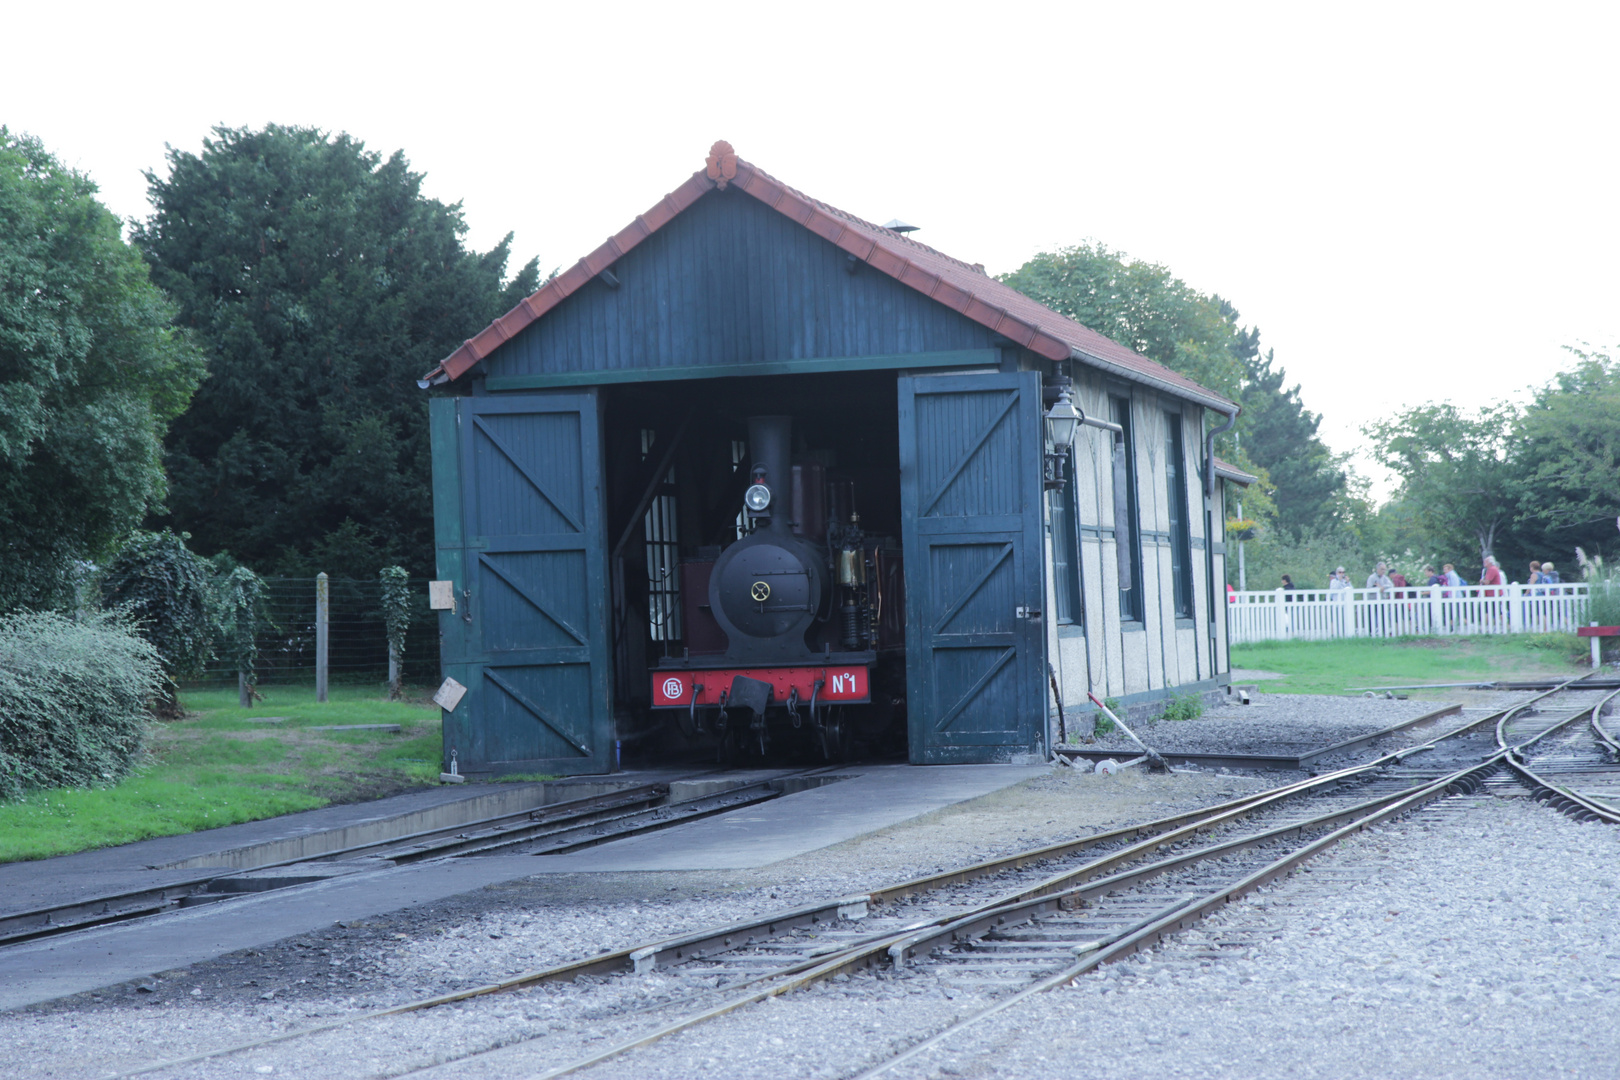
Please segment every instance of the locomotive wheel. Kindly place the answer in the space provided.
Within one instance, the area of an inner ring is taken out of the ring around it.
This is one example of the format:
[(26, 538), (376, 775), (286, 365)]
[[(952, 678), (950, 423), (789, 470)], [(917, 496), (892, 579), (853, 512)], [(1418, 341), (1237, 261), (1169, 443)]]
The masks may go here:
[(842, 762), (848, 758), (850, 749), (849, 721), (846, 708), (842, 706), (829, 706), (824, 710), (820, 730), (821, 746), (824, 759), (831, 762)]

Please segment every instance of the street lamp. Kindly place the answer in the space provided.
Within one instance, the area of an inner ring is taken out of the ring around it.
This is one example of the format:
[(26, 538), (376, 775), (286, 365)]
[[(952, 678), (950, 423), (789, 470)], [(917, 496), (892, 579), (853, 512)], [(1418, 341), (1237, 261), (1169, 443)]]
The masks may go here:
[(1049, 489), (1061, 489), (1065, 483), (1065, 464), (1070, 454), (1078, 428), (1085, 419), (1084, 415), (1073, 405), (1067, 385), (1059, 389), (1057, 399), (1044, 416), (1046, 441), (1051, 448), (1045, 455), (1045, 468), (1044, 488)]

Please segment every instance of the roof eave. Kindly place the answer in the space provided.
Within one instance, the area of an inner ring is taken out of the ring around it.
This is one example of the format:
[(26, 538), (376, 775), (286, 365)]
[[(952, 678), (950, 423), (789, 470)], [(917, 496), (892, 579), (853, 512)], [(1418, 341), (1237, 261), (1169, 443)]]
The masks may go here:
[(1237, 404), (1212, 393), (1203, 392), (1162, 379), (1074, 347), (1071, 351), (1072, 359), (1097, 367), (1128, 381), (1145, 384), (1173, 396), (1199, 404), (1224, 414), (1231, 415), (1239, 408)]
[(1239, 485), (1246, 488), (1258, 482), (1259, 478), (1221, 463), (1216, 465), (1214, 472), (1216, 477)]

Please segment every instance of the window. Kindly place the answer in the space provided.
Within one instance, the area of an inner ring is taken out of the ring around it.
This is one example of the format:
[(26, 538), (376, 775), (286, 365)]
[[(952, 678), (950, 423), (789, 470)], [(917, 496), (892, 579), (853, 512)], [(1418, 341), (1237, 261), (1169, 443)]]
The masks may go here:
[[(648, 508), (643, 520), (648, 582), (648, 618), (652, 640), (665, 642), (681, 640), (679, 581), (679, 543), (674, 470), (672, 466)], [(648, 460), (657, 436), (653, 429), (641, 429), (642, 461)]]
[(1111, 418), (1123, 431), (1115, 436), (1112, 462), (1117, 566), (1120, 596), (1120, 616), (1123, 621), (1143, 621), (1143, 607), (1140, 570), (1137, 500), (1130, 401), (1127, 397), (1110, 396)]
[(1192, 566), (1182, 418), (1180, 412), (1166, 411), (1165, 475), (1168, 500), (1168, 512), (1175, 614), (1179, 618), (1193, 618)]
[(1084, 623), (1078, 537), (1078, 521), (1075, 471), (1071, 460), (1068, 481), (1062, 488), (1048, 492), (1049, 516), (1051, 526), (1056, 620), (1060, 624), (1080, 625)]

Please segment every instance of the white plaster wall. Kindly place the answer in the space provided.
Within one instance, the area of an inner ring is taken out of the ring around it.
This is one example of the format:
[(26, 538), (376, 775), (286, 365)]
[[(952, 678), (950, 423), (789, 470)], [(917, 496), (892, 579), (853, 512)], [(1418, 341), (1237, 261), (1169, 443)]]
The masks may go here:
[[(1122, 696), (1173, 687), (1211, 678), (1225, 667), (1224, 604), (1224, 558), (1214, 555), (1214, 595), (1206, 562), (1210, 538), (1202, 478), (1204, 410), (1135, 385), (1129, 389), (1132, 405), (1132, 426), (1144, 619), (1141, 630), (1123, 631), (1120, 618), (1115, 529), (1117, 508), (1112, 504), (1112, 434), (1083, 426), (1078, 434), (1070, 482), (1076, 486), (1085, 636), (1060, 636), (1054, 620), (1048, 630), (1049, 656), (1062, 659), (1059, 673), (1065, 707), (1082, 705), (1087, 700), (1080, 673), (1103, 695)], [(1176, 627), (1171, 550), (1168, 541), (1146, 535), (1168, 533), (1170, 492), (1165, 487), (1166, 411), (1181, 413), (1185, 460), (1180, 471), (1187, 488), (1188, 530), (1195, 543), (1191, 546), (1194, 615), (1192, 627)], [(1075, 404), (1088, 415), (1109, 416), (1109, 392), (1119, 393), (1126, 388), (1078, 364), (1073, 370)], [(1219, 484), (1213, 512), (1217, 525), (1224, 520), (1224, 503)], [(1210, 641), (1213, 628), (1221, 663), (1212, 670)], [(1055, 610), (1054, 586), (1048, 573), (1048, 610)], [(1048, 560), (1052, 541), (1048, 528)]]

